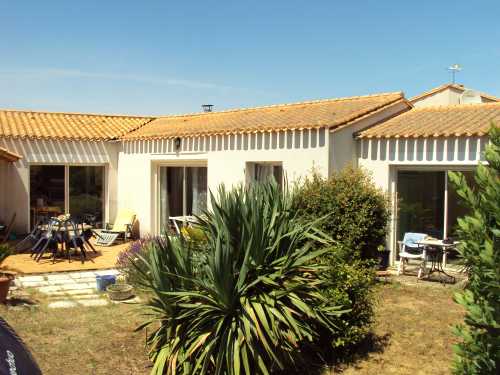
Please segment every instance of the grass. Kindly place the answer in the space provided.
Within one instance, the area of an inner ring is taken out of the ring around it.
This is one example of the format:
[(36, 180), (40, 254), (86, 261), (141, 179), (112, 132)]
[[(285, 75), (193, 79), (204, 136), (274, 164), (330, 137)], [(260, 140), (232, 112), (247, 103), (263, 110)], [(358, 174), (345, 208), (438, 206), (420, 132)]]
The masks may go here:
[[(113, 305), (105, 307), (48, 310), (42, 303), (40, 308), (16, 308), (0, 306), (0, 315), (10, 323), (31, 349), (44, 374), (148, 374), (150, 369), (144, 342), (144, 332), (132, 332), (141, 320), (130, 305)], [(451, 332), (451, 326), (461, 321), (463, 314), (459, 306), (452, 301), (453, 289), (449, 286), (421, 283), (417, 286), (406, 286), (395, 283), (380, 286), (378, 294), (377, 320), (373, 334), (348, 361), (325, 373), (330, 374), (359, 375), (368, 374), (449, 374), (452, 354), (451, 344), (456, 341)]]
[(339, 366), (336, 370), (331, 370), (329, 374), (357, 375), (380, 374), (429, 374), (438, 375), (451, 373), (450, 367), (453, 354), (451, 345), (456, 342), (451, 330), (452, 326), (460, 323), (463, 319), (462, 308), (453, 302), (452, 297), (456, 289), (436, 283), (426, 283), (422, 282), (415, 286), (404, 285), (396, 283), (381, 286), (379, 292), (379, 299), (376, 312), (376, 321), (373, 334), (358, 349), (349, 362)]
[(145, 332), (132, 332), (141, 321), (130, 305), (121, 304), (92, 308), (50, 309), (43, 307), (43, 300), (41, 306), (19, 309), (7, 308), (0, 305), (0, 315), (11, 325), (30, 348), (43, 373), (47, 375), (58, 374), (148, 374), (150, 369), (145, 346)]

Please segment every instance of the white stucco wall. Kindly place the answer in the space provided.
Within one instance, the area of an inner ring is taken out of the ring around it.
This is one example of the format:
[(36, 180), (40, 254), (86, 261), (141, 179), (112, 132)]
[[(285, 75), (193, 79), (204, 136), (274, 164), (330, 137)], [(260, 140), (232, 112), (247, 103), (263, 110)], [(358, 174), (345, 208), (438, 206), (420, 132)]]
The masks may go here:
[[(455, 88), (448, 88), (440, 92), (430, 95), (419, 100), (417, 100), (412, 103), (415, 108), (425, 107), (432, 106), (455, 105), (460, 104), (460, 98), (464, 90), (459, 90)], [(480, 102), (485, 103), (493, 102), (493, 100), (482, 97)]]
[(181, 150), (176, 153), (173, 140), (138, 141), (124, 142), (119, 155), (118, 196), (119, 206), (135, 210), (139, 221), (141, 235), (157, 232), (157, 209), (159, 205), (157, 201), (157, 173), (159, 165), (206, 165), (208, 169), (208, 188), (215, 192), (218, 186), (222, 183), (229, 187), (246, 181), (246, 162), (281, 162), (288, 182), (292, 183), (309, 174), (314, 169), (325, 176), (329, 174), (328, 133), (325, 129), (315, 130), (259, 133), (191, 138), (183, 138)]
[(338, 171), (348, 165), (357, 166), (357, 152), (356, 141), (353, 136), (358, 132), (379, 123), (384, 120), (406, 111), (410, 109), (409, 105), (405, 102), (398, 102), (376, 113), (361, 119), (340, 129), (333, 129), (331, 132), (329, 153), (330, 151), (330, 171)]
[(9, 217), (16, 211), (17, 215), (14, 231), (21, 233), (29, 232), (30, 209), (29, 204), (29, 166), (33, 164), (76, 165), (105, 165), (105, 220), (113, 219), (116, 214), (118, 151), (120, 143), (102, 142), (43, 140), (25, 140), (9, 138), (0, 138), (0, 147), (4, 147), (22, 156), (21, 160), (11, 164), (8, 178), (5, 182), (5, 195), (3, 215)]

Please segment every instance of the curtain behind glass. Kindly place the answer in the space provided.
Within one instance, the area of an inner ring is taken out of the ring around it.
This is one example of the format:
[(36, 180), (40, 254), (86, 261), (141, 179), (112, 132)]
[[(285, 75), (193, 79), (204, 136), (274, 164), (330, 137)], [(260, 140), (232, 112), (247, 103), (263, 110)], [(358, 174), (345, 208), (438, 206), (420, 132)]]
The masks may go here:
[(69, 213), (74, 217), (89, 220), (95, 225), (100, 226), (103, 220), (103, 193), (104, 167), (100, 166), (69, 166)]
[(434, 237), (441, 239), (443, 235), (444, 223), (444, 172), (399, 171), (398, 174), (398, 206), (399, 210), (398, 215), (398, 239), (401, 240), (406, 232), (414, 232), (425, 233)]
[(186, 167), (187, 178), (186, 183), (186, 215), (199, 215), (207, 208), (207, 167)]

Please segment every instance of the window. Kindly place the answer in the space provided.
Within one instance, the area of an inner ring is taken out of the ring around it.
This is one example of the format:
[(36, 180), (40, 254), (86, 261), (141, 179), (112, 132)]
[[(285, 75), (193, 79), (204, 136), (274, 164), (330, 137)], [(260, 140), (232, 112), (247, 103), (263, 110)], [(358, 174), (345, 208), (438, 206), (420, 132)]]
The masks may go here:
[(251, 182), (255, 181), (259, 182), (263, 182), (267, 181), (272, 177), (281, 188), (283, 184), (283, 168), (281, 162), (265, 162), (257, 163), (251, 162), (253, 163), (247, 163), (247, 181)]
[(102, 225), (104, 218), (104, 166), (35, 165), (30, 165), (30, 201), (31, 221), (32, 225), (43, 217), (49, 217), (67, 213), (76, 218), (81, 218), (98, 227)]
[(165, 228), (168, 224), (169, 217), (174, 216), (185, 216), (201, 214), (207, 207), (207, 167), (186, 167), (160, 167), (160, 227)]

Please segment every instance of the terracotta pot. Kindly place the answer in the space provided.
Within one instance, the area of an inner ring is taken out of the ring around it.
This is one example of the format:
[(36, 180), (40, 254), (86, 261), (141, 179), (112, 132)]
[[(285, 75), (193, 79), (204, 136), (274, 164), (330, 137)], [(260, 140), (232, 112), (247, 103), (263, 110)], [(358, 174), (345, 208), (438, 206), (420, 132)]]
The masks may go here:
[(5, 275), (0, 273), (0, 303), (1, 303), (5, 304), (6, 302), (7, 296), (9, 291), (10, 285), (12, 278), (10, 275)]

